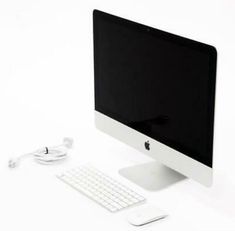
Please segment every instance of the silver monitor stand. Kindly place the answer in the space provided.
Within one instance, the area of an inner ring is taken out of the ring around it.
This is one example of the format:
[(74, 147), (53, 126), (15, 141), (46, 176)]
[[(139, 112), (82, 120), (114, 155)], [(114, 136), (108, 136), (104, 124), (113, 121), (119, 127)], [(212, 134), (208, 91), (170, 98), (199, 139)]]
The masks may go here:
[(147, 163), (133, 166), (120, 169), (119, 172), (120, 174), (129, 180), (135, 183), (143, 188), (147, 190), (154, 191), (160, 190), (169, 186), (185, 179), (186, 177), (170, 168), (156, 161), (155, 161)]

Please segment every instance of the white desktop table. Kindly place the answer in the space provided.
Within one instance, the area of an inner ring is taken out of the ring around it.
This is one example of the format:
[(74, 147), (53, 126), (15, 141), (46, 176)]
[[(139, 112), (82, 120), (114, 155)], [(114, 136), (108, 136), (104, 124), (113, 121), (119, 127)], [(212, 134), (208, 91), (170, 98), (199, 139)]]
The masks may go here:
[[(153, 160), (130, 147), (95, 129), (94, 124), (91, 124), (84, 133), (78, 131), (74, 138), (75, 143), (74, 148), (70, 153), (70, 157), (63, 163), (50, 166), (46, 166), (38, 164), (31, 160), (24, 160), (17, 169), (7, 169), (7, 163), (8, 157), (7, 152), (12, 151), (17, 154), (17, 150), (23, 152), (23, 149), (33, 149), (33, 142), (37, 137), (34, 133), (32, 137), (28, 136), (28, 148), (26, 143), (23, 144), (17, 143), (18, 146), (12, 146), (6, 147), (1, 158), (1, 184), (0, 211), (1, 217), (0, 230), (9, 231), (22, 230), (27, 231), (32, 230), (37, 231), (41, 230), (48, 231), (55, 230), (59, 231), (66, 230), (74, 231), (81, 230), (155, 230), (188, 230), (235, 230), (235, 192), (234, 183), (226, 176), (225, 172), (218, 170), (215, 174), (214, 187), (206, 188), (191, 180), (187, 179), (177, 184), (160, 191), (152, 192), (146, 191), (118, 174), (118, 170), (123, 167), (144, 163)], [(131, 208), (115, 213), (111, 213), (90, 200), (56, 178), (55, 175), (62, 171), (84, 163), (90, 163), (138, 192), (147, 198), (147, 203), (155, 205), (169, 214), (168, 218), (140, 227), (135, 227), (129, 224), (126, 219), (129, 213), (138, 207)], [(52, 140), (54, 145), (62, 140), (62, 134), (66, 134), (67, 129), (62, 126), (54, 127), (53, 123), (48, 124), (48, 132), (43, 137), (39, 134), (38, 139)], [(34, 128), (26, 127), (28, 131), (36, 129), (40, 132), (40, 124), (36, 124)], [(18, 132), (23, 125), (15, 123)], [(51, 136), (54, 130), (55, 137)], [(28, 121), (26, 117), (24, 124)], [(28, 120), (30, 125), (32, 121)]]

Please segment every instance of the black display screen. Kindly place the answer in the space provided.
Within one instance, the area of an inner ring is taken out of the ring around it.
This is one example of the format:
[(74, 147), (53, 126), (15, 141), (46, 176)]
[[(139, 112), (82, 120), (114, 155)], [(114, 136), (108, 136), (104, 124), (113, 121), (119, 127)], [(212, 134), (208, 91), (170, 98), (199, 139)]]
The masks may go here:
[(216, 60), (216, 51), (214, 47), (175, 35), (152, 28), (95, 10), (93, 14), (94, 26), (94, 55), (95, 77), (95, 110), (104, 114), (196, 160), (212, 168), (214, 104), (215, 92)]

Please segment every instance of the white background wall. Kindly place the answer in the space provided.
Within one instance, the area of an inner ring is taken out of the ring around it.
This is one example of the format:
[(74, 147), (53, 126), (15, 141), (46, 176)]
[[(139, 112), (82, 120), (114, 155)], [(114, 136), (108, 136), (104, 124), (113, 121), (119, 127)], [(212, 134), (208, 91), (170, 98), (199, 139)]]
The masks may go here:
[[(143, 1), (135, 0), (122, 0), (116, 1), (106, 0), (69, 0), (65, 1), (57, 0), (0, 0), (0, 135), (1, 144), (0, 163), (0, 211), (1, 217), (0, 230), (17, 230), (17, 228), (28, 230), (33, 227), (25, 225), (28, 221), (22, 219), (37, 211), (37, 207), (30, 206), (22, 203), (18, 204), (22, 197), (31, 199), (30, 204), (37, 195), (25, 196), (26, 189), (30, 186), (27, 181), (22, 181), (23, 177), (29, 177), (34, 169), (38, 170), (38, 176), (43, 173), (39, 169), (27, 167), (30, 163), (12, 173), (6, 167), (9, 157), (32, 150), (45, 144), (54, 144), (60, 142), (64, 136), (73, 136), (77, 144), (78, 150), (82, 150), (90, 155), (96, 151), (91, 147), (102, 146), (103, 138), (108, 139), (110, 151), (113, 147), (132, 152), (133, 158), (137, 155), (135, 151), (126, 147), (94, 130), (93, 115), (94, 101), (93, 86), (92, 11), (95, 8), (154, 27), (217, 46), (218, 55), (215, 138), (214, 163), (216, 174), (214, 190), (208, 197), (215, 197), (210, 208), (215, 211), (210, 221), (222, 219), (227, 225), (226, 230), (235, 230), (235, 225), (231, 222), (235, 217), (235, 167), (234, 141), (235, 121), (235, 110), (234, 105), (235, 89), (235, 0), (178, 0), (173, 1), (147, 0)], [(203, 194), (195, 193), (194, 197), (199, 201)], [(217, 230), (211, 228), (209, 221), (205, 230)], [(201, 213), (200, 206), (195, 215)], [(37, 215), (44, 211), (38, 211)]]

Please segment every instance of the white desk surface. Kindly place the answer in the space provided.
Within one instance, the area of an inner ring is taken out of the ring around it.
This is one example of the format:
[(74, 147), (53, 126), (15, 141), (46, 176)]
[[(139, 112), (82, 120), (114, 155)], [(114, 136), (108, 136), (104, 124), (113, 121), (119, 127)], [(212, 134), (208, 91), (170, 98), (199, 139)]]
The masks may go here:
[[(161, 1), (152, 0), (146, 1), (118, 0), (120, 1), (92, 0), (81, 1), (35, 0), (9, 0), (0, 2), (0, 138), (1, 142), (0, 165), (0, 231), (7, 231), (65, 231), (108, 230), (129, 231), (133, 230), (230, 231), (235, 231), (235, 172), (234, 141), (235, 119), (234, 97), (235, 71), (234, 66), (235, 42), (235, 4), (233, 0), (220, 1), (214, 0), (205, 0), (191, 1), (185, 0), (173, 1), (169, 0)], [(92, 11), (94, 7), (132, 20), (216, 46), (219, 54), (218, 59), (214, 161), (214, 185), (210, 188), (206, 188), (189, 179), (159, 192), (148, 192), (121, 177), (117, 171), (123, 167), (153, 161), (139, 152), (94, 129), (94, 99), (92, 37)], [(77, 192), (56, 178), (55, 174), (69, 168), (87, 162), (91, 163), (145, 196), (148, 202), (168, 212), (168, 218), (143, 227), (134, 227), (127, 223), (126, 217), (135, 208), (112, 214)], [(61, 142), (64, 136), (72, 136), (75, 141), (75, 146), (68, 160), (61, 165), (43, 166), (35, 163), (31, 160), (26, 160), (16, 169), (11, 170), (6, 166), (9, 158), (31, 151), (45, 145), (53, 145)]]
[[(0, 160), (2, 166), (0, 175), (1, 183), (0, 211), (2, 218), (0, 225), (0, 230), (32, 230), (36, 231), (63, 230), (155, 230), (234, 230), (235, 226), (235, 193), (234, 182), (227, 176), (225, 171), (218, 169), (215, 174), (214, 184), (212, 188), (206, 188), (193, 181), (188, 179), (161, 191), (153, 192), (146, 191), (130, 182), (118, 174), (118, 170), (123, 167), (147, 162), (152, 160), (143, 154), (96, 130), (91, 126), (90, 130), (84, 134), (80, 131), (74, 136), (75, 142), (75, 146), (66, 162), (52, 166), (39, 165), (31, 160), (25, 160), (17, 169), (7, 169), (7, 155)], [(129, 213), (137, 208), (135, 207), (114, 214), (107, 211), (92, 201), (88, 199), (56, 178), (55, 174), (83, 163), (90, 163), (143, 195), (147, 198), (147, 203), (153, 204), (169, 213), (168, 218), (143, 227), (135, 227), (128, 224), (126, 218)], [(28, 149), (33, 148), (18, 144), (14, 147), (9, 146), (9, 149), (3, 151), (14, 150), (23, 150), (23, 146)], [(57, 138), (53, 140), (54, 144), (60, 142), (58, 135), (67, 132), (61, 128), (55, 136)], [(40, 129), (37, 124), (34, 129)], [(45, 134), (45, 140), (50, 138)], [(50, 129), (56, 129), (49, 125)], [(34, 133), (34, 140), (37, 136)], [(31, 140), (29, 134), (29, 144)], [(18, 131), (22, 129), (18, 127)]]

